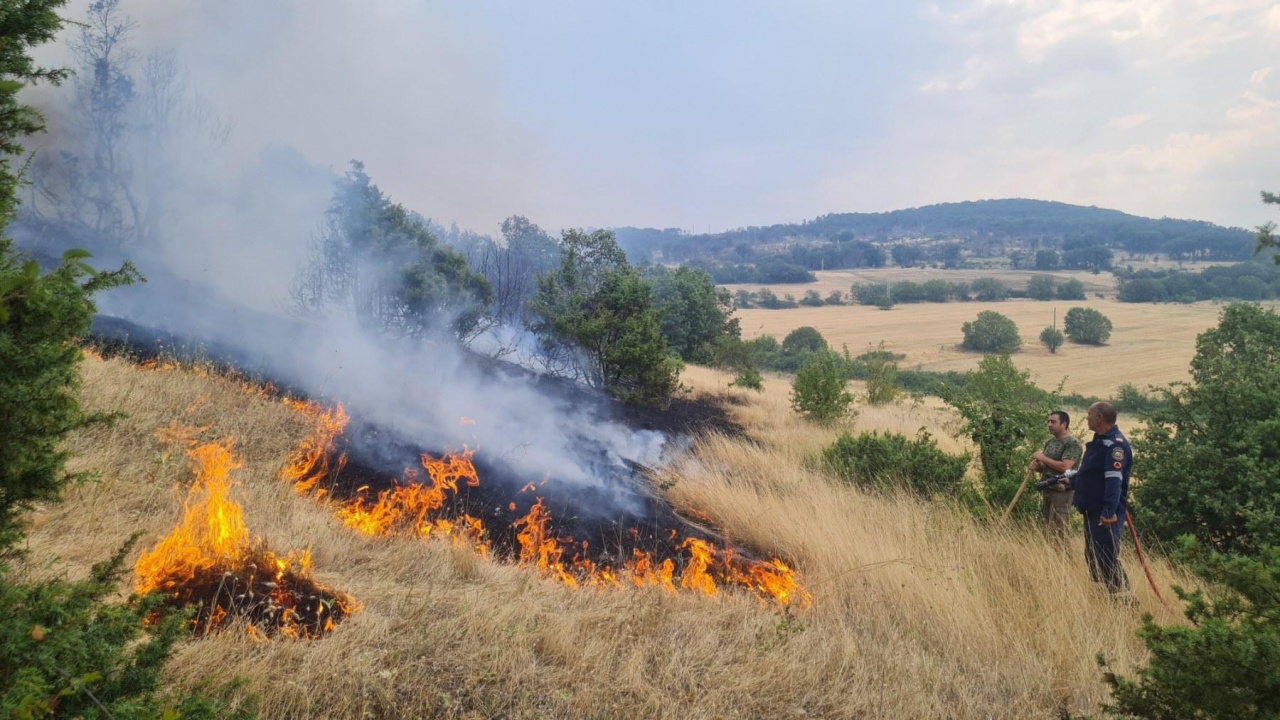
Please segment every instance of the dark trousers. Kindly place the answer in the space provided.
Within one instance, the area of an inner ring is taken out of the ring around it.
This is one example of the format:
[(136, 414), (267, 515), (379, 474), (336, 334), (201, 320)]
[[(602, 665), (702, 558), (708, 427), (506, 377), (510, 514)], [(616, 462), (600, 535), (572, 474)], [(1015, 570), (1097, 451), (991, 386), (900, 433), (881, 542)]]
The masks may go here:
[(1119, 521), (1108, 528), (1099, 525), (1100, 511), (1083, 512), (1085, 528), (1085, 555), (1091, 577), (1093, 581), (1105, 584), (1109, 592), (1114, 593), (1129, 591), (1130, 587), (1126, 574), (1120, 562), (1119, 554), (1125, 515), (1125, 511), (1122, 507), (1117, 513)]

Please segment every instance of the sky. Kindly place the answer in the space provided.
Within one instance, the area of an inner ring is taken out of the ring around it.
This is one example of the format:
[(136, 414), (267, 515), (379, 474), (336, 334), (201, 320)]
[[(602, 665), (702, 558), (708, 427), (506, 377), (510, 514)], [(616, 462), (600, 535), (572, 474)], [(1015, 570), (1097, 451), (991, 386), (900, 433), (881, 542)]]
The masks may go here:
[[(172, 50), (188, 70), (193, 87), (235, 123), (227, 154), (247, 162), (268, 147), (292, 147), (310, 162), (340, 171), (355, 158), (393, 199), (436, 220), (494, 234), (503, 218), (519, 213), (548, 229), (634, 225), (704, 232), (801, 220), (832, 212), (880, 212), (944, 202), (1021, 196), (1245, 227), (1280, 218), (1280, 208), (1261, 204), (1259, 190), (1280, 190), (1280, 3), (1257, 0), (952, 0), (929, 2), (702, 0), (697, 2), (564, 0), (524, 3), (495, 0), (123, 0), (142, 50)], [(82, 0), (67, 8), (71, 18), (88, 3)]]

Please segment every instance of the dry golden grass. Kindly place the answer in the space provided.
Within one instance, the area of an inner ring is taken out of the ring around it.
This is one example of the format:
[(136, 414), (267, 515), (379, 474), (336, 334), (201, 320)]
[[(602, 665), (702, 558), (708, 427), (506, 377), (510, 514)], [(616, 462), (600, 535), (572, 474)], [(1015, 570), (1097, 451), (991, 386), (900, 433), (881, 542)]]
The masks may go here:
[[(274, 475), (308, 427), (279, 403), (251, 396), (234, 382), (182, 372), (143, 371), (115, 360), (86, 362), (84, 400), (92, 409), (123, 409), (130, 417), (113, 427), (81, 432), (71, 443), (80, 467), (99, 470), (102, 480), (70, 491), (65, 503), (38, 512), (25, 577), (81, 573), (139, 529), (148, 547), (170, 530), (181, 514), (179, 486), (190, 477), (182, 458), (168, 454), (153, 434), (171, 425), (208, 426), (201, 438), (236, 437), (246, 465), (234, 475), (243, 482), (247, 525), (276, 551), (311, 547), (317, 581), (357, 596), (365, 607), (324, 640), (258, 643), (236, 632), (184, 644), (170, 663), (169, 682), (174, 693), (244, 677), (243, 691), (259, 695), (262, 717), (635, 718), (1030, 718), (1091, 711), (1107, 696), (1093, 657), (1103, 651), (1123, 670), (1144, 659), (1137, 609), (1114, 606), (1088, 581), (1078, 549), (1053, 546), (1036, 528), (984, 524), (945, 504), (866, 494), (823, 477), (811, 460), (838, 430), (800, 423), (788, 410), (786, 380), (768, 377), (764, 394), (727, 389), (727, 375), (691, 368), (684, 378), (697, 394), (727, 397), (752, 438), (703, 437), (691, 455), (664, 472), (673, 501), (709, 512), (733, 538), (796, 561), (814, 598), (813, 607), (783, 612), (736, 593), (714, 598), (637, 590), (571, 590), (524, 569), (489, 562), (454, 546), (401, 539), (371, 539), (344, 529), (316, 501), (293, 494)], [(864, 409), (855, 426), (908, 432), (925, 425), (950, 449), (960, 449), (946, 430), (951, 415), (935, 404)], [(1130, 560), (1141, 608), (1168, 622), (1179, 614), (1156, 603)], [(1156, 564), (1157, 579), (1166, 587), (1176, 579), (1168, 567)]]
[[(846, 344), (855, 356), (883, 340), (887, 349), (905, 355), (900, 367), (936, 371), (974, 369), (983, 356), (960, 349), (963, 323), (973, 320), (980, 311), (992, 310), (1010, 317), (1018, 326), (1024, 347), (1011, 357), (1017, 366), (1029, 370), (1039, 386), (1052, 388), (1065, 378), (1065, 392), (1105, 398), (1123, 384), (1131, 383), (1142, 389), (1188, 379), (1189, 360), (1194, 356), (1196, 335), (1217, 324), (1222, 305), (1208, 302), (1168, 305), (1125, 303), (1091, 296), (1088, 300), (1052, 302), (1020, 301), (897, 305), (887, 312), (870, 306), (831, 306), (777, 310), (749, 309), (736, 311), (745, 337), (769, 334), (781, 340), (792, 330), (805, 325), (817, 328), (834, 348)], [(1113, 322), (1113, 333), (1105, 346), (1087, 346), (1067, 343), (1054, 355), (1037, 342), (1040, 331), (1053, 323), (1056, 309), (1059, 330), (1066, 312), (1077, 305), (1097, 309)]]

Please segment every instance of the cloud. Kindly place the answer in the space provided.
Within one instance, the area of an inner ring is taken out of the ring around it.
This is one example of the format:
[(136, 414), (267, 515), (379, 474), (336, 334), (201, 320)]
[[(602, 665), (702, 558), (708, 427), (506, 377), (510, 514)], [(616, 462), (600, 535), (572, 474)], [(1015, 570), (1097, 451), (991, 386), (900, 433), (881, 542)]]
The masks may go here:
[(1139, 126), (1151, 120), (1153, 116), (1149, 113), (1137, 113), (1113, 118), (1108, 124), (1110, 127), (1118, 129), (1131, 129)]

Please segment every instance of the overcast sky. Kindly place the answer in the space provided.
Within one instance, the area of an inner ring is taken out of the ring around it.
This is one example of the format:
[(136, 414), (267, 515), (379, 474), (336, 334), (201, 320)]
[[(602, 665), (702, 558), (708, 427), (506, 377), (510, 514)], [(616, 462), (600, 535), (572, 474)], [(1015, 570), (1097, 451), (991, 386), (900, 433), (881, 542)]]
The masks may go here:
[(644, 2), (465, 0), (124, 0), (124, 9), (137, 17), (143, 47), (177, 50), (202, 92), (237, 121), (231, 150), (247, 159), (269, 144), (294, 146), (311, 161), (339, 169), (355, 157), (391, 197), (432, 218), (491, 233), (505, 216), (519, 213), (548, 228), (636, 225), (703, 231), (800, 220), (831, 212), (877, 212), (947, 201), (1027, 197), (1249, 227), (1280, 215), (1257, 199), (1260, 189), (1280, 190), (1280, 3), (1261, 0), (951, 0), (942, 2), (654, 0)]

